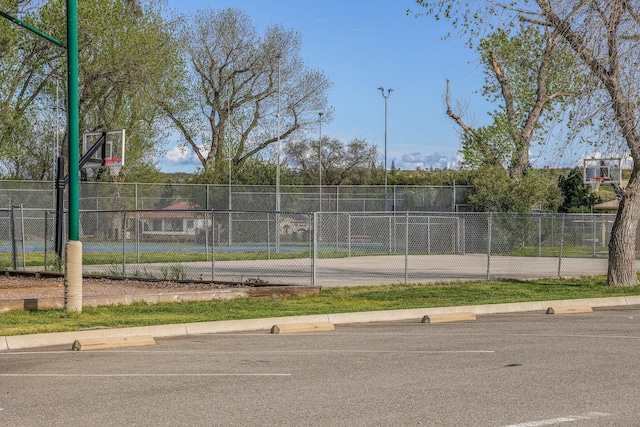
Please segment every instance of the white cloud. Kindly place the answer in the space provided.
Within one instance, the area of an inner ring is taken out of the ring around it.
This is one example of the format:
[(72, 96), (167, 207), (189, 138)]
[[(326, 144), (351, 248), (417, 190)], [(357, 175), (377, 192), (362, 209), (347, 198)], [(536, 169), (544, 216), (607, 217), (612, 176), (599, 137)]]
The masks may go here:
[(412, 153), (403, 155), (398, 165), (400, 168), (408, 170), (416, 170), (418, 167), (424, 170), (433, 168), (436, 169), (457, 169), (461, 161), (461, 156), (458, 154), (451, 156), (447, 156), (436, 153), (427, 155), (419, 153)]
[(186, 151), (186, 149), (178, 147), (173, 147), (167, 150), (162, 160), (169, 164), (178, 164), (183, 163), (188, 161), (188, 159), (194, 155), (193, 152)]
[[(199, 166), (200, 162), (194, 151), (186, 147), (176, 146), (167, 150), (164, 155), (159, 161), (169, 166), (175, 166), (179, 165), (192, 166), (192, 165)], [(203, 156), (207, 156), (207, 151), (202, 148), (200, 150)]]

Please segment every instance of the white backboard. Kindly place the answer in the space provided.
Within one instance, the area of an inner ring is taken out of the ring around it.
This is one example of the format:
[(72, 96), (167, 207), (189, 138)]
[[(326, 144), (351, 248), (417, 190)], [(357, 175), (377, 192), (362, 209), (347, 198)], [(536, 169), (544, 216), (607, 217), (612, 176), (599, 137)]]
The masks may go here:
[(104, 135), (106, 139), (104, 146), (100, 148), (92, 155), (90, 160), (83, 166), (86, 168), (93, 168), (102, 166), (115, 167), (123, 167), (125, 160), (125, 147), (126, 143), (125, 130), (99, 132), (85, 132), (83, 135), (83, 146), (82, 155), (84, 156)]

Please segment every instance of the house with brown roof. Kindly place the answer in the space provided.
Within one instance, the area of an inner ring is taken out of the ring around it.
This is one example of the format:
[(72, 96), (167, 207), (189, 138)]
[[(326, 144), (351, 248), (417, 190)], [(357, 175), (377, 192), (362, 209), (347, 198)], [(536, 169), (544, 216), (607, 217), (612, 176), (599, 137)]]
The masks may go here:
[[(191, 236), (195, 237), (198, 233), (198, 230), (204, 230), (206, 227), (206, 221), (211, 222), (205, 219), (204, 212), (201, 211), (199, 206), (187, 201), (182, 201), (166, 207), (160, 210), (152, 211), (142, 211), (138, 213), (139, 227), (140, 233), (144, 236), (152, 237)], [(135, 217), (136, 213), (131, 213), (130, 218)]]

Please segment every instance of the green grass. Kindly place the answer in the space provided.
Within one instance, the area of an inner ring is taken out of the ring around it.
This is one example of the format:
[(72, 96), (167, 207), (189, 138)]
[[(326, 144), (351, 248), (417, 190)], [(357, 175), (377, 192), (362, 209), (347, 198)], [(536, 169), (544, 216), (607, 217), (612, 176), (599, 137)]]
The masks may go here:
[(195, 322), (303, 315), (435, 307), (532, 301), (640, 295), (640, 287), (616, 288), (607, 286), (605, 277), (588, 277), (577, 279), (556, 279), (525, 281), (497, 281), (463, 282), (434, 284), (331, 288), (323, 289), (320, 294), (282, 298), (245, 298), (226, 301), (208, 301), (152, 304), (140, 303), (99, 307), (85, 307), (82, 313), (70, 313), (62, 310), (14, 311), (0, 314), (0, 336), (39, 333), (83, 330), (97, 328), (113, 328)]

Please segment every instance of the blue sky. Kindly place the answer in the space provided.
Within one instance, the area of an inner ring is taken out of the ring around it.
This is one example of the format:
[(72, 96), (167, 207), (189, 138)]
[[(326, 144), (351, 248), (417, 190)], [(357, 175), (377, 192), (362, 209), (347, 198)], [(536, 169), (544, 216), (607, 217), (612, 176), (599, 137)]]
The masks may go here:
[[(483, 79), (474, 52), (465, 47), (460, 40), (440, 40), (449, 28), (446, 22), (439, 23), (430, 18), (407, 15), (406, 9), (421, 10), (414, 0), (332, 0), (316, 1), (282, 0), (168, 0), (169, 6), (187, 14), (206, 7), (215, 9), (234, 7), (243, 10), (249, 15), (260, 32), (268, 25), (278, 23), (302, 34), (302, 57), (309, 67), (322, 70), (333, 83), (328, 102), (335, 108), (334, 121), (322, 125), (323, 136), (340, 138), (347, 141), (357, 136), (377, 145), (381, 156), (384, 152), (384, 100), (378, 87), (394, 89), (388, 101), (387, 144), (387, 165), (394, 161), (398, 168), (411, 170), (428, 167), (454, 166), (460, 145), (455, 124), (446, 116), (443, 101), (446, 79), (451, 80), (451, 98), (468, 101), (476, 125), (487, 121), (487, 111), (491, 109), (477, 92), (481, 87)], [(181, 158), (173, 148), (158, 163), (164, 171), (192, 171), (196, 165), (193, 158)]]

